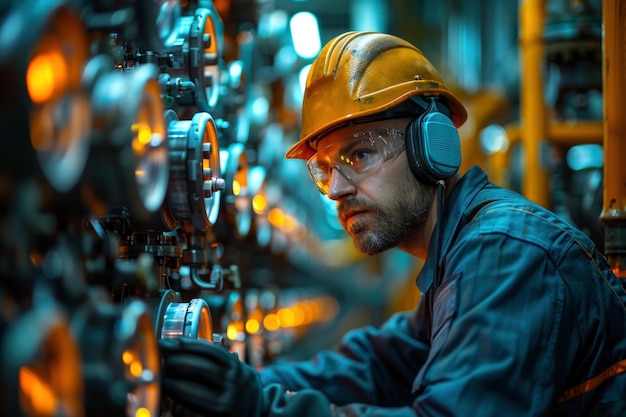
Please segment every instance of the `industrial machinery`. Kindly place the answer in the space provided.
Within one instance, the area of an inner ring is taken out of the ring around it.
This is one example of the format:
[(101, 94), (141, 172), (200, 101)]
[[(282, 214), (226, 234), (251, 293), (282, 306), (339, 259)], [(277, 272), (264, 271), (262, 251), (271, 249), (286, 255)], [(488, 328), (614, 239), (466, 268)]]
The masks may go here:
[[(414, 277), (415, 265), (383, 257), (365, 260), (350, 250), (335, 219), (332, 203), (301, 183), (309, 181), (305, 169), (298, 171), (282, 156), (298, 132), (299, 79), (315, 54), (297, 57), (286, 40), (287, 16), (260, 0), (8, 0), (0, 3), (0, 76), (4, 89), (0, 122), (0, 415), (23, 417), (148, 417), (166, 414), (173, 406), (160, 392), (158, 339), (184, 336), (203, 339), (236, 353), (241, 360), (258, 367), (286, 353), (315, 326), (337, 319), (342, 295), (349, 294), (364, 305), (354, 320), (382, 304), (368, 295), (382, 296), (403, 285), (378, 283), (379, 276)], [(493, 131), (494, 119), (502, 120), (502, 102), (491, 101), (463, 132), (465, 164), (477, 163), (512, 189), (518, 184), (502, 172), (515, 173), (513, 144), (525, 144), (528, 170), (519, 191), (545, 205), (566, 201), (544, 198), (549, 188), (538, 166), (538, 138), (550, 138), (564, 161), (572, 147), (593, 163), (571, 177), (564, 192), (579, 191), (584, 205), (564, 205), (573, 222), (582, 222), (597, 240), (605, 239), (611, 264), (623, 276), (624, 238), (623, 169), (615, 163), (605, 168), (604, 231), (592, 219), (600, 214), (598, 191), (603, 179), (597, 157), (604, 133), (605, 153), (616, 163), (623, 154), (621, 118), (615, 114), (624, 90), (618, 72), (606, 70), (607, 53), (613, 54), (615, 68), (621, 68), (622, 27), (617, 23), (625, 7), (600, 10), (584, 1), (551, 2), (545, 22), (531, 13), (546, 8), (547, 1), (521, 1), (520, 15), (541, 28), (521, 26), (522, 55), (529, 73), (545, 65), (547, 78), (526, 77), (521, 87), (523, 124), (510, 123)], [(478, 141), (506, 134), (512, 146), (506, 150), (480, 155)], [(603, 53), (600, 25), (612, 34)], [(602, 131), (600, 104), (609, 123), (609, 135)], [(347, 275), (357, 277), (370, 292), (357, 288)], [(600, 92), (607, 78), (616, 88)], [(409, 9), (418, 3), (396, 1)], [(545, 44), (545, 55), (532, 49)]]
[(182, 1), (122, 0), (39, 0), (9, 2), (1, 7), (0, 75), (10, 91), (2, 99), (1, 125), (4, 134), (0, 147), (0, 302), (0, 414), (18, 416), (158, 416), (172, 406), (160, 397), (158, 339), (184, 336), (204, 339), (237, 353), (243, 361), (248, 351), (264, 351), (247, 343), (242, 269), (224, 247), (247, 240), (254, 229), (253, 198), (265, 178), (247, 159), (249, 133), (247, 73), (250, 69), (255, 32), (248, 30), (228, 39), (221, 16), (211, 0)]

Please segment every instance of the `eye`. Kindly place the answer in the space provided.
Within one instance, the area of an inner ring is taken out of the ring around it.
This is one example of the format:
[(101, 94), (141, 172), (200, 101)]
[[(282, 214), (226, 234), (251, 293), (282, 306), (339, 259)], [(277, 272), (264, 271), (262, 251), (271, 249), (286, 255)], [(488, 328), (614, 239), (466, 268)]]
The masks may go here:
[(372, 158), (372, 150), (368, 149), (360, 149), (353, 152), (349, 162), (355, 172), (361, 172), (369, 166), (369, 162)]
[(344, 155), (350, 156), (348, 158), (344, 159), (356, 173), (362, 172), (369, 168), (380, 160), (380, 154), (375, 146), (368, 142), (360, 142), (348, 150)]
[(372, 149), (362, 149), (354, 152), (353, 155), (352, 159), (355, 163), (358, 162), (364, 162), (369, 158), (372, 153)]

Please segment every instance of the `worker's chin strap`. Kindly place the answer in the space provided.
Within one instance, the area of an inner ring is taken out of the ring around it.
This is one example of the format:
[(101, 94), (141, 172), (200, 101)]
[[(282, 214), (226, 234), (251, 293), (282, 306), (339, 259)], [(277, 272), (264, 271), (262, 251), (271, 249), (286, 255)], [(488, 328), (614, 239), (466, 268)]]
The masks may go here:
[(435, 265), (436, 270), (434, 275), (439, 283), (440, 281), (440, 272), (439, 263), (440, 261), (443, 229), (441, 224), (442, 220), (443, 206), (443, 197), (445, 192), (446, 184), (444, 180), (441, 179), (437, 181), (437, 191), (438, 195), (437, 200), (437, 216), (436, 225), (435, 229), (433, 233), (436, 240), (434, 241), (435, 247), (436, 252)]

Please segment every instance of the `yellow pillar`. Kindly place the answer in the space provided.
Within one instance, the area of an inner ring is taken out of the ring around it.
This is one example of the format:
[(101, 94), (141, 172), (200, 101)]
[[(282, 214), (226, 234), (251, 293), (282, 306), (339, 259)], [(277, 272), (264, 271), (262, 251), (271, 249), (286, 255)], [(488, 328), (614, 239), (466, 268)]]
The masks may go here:
[(521, 70), (521, 137), (526, 165), (522, 187), (522, 193), (528, 198), (546, 207), (550, 205), (548, 181), (548, 173), (540, 164), (540, 149), (542, 142), (546, 140), (548, 119), (546, 115), (546, 107), (543, 96), (542, 62), (543, 58), (543, 30), (546, 0), (521, 0), (520, 15), (520, 30)]
[(626, 278), (626, 264), (624, 260), (626, 253), (626, 170), (623, 160), (626, 156), (626, 117), (622, 114), (626, 104), (626, 90), (624, 45), (626, 45), (626, 29), (623, 24), (626, 20), (626, 0), (603, 0), (603, 22), (604, 26), (603, 39), (603, 55), (604, 137), (604, 191), (603, 208), (601, 219), (605, 226), (605, 252), (613, 268), (620, 277)]

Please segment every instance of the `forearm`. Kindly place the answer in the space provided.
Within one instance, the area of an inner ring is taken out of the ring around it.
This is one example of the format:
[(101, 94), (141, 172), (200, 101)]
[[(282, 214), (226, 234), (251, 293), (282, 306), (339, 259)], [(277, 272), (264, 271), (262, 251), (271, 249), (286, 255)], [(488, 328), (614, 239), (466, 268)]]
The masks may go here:
[(308, 389), (297, 392), (286, 391), (283, 387), (277, 384), (270, 384), (264, 388), (264, 404), (263, 417), (385, 417), (416, 417), (415, 411), (411, 407), (393, 408), (385, 408), (357, 403), (350, 404), (343, 406), (338, 406), (332, 403), (319, 391)]
[(268, 367), (261, 372), (261, 379), (264, 384), (278, 383), (293, 391), (312, 388), (321, 392), (334, 403), (341, 405), (351, 403), (373, 403), (383, 406), (400, 406), (410, 403), (412, 396), (410, 391), (413, 379), (428, 356), (428, 346), (420, 339), (419, 328), (419, 310), (407, 314), (397, 314), (378, 330), (371, 327), (352, 331), (343, 339), (338, 352), (323, 351), (310, 361), (294, 363), (278, 363)]

